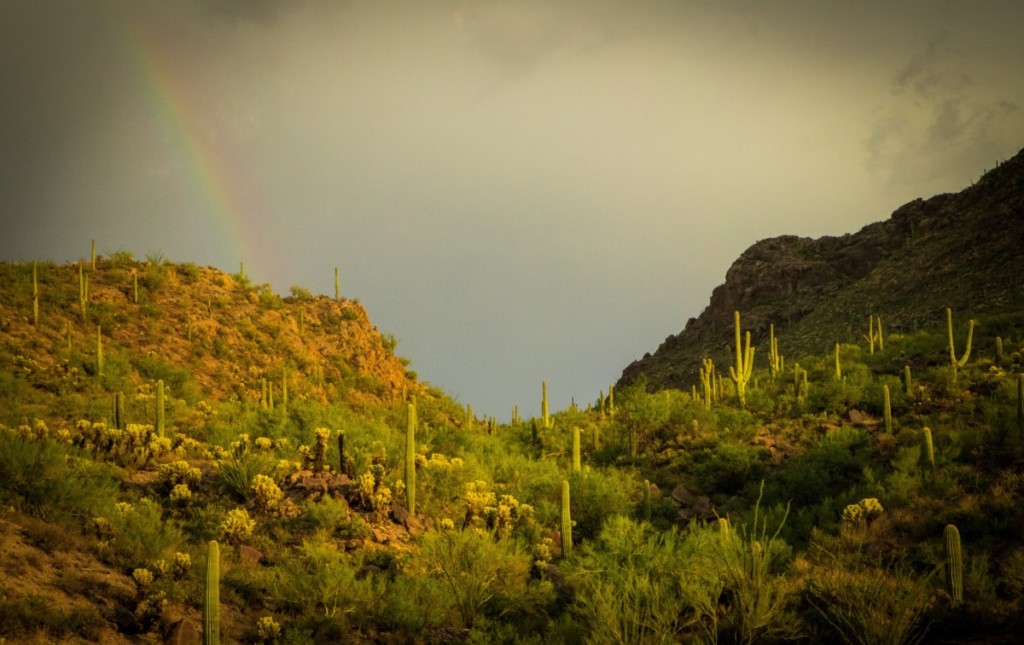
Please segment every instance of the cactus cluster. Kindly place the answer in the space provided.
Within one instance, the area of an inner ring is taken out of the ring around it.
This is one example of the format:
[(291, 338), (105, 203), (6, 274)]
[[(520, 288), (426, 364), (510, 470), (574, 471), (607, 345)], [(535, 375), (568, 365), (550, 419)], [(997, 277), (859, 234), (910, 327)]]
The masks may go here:
[(734, 311), (735, 344), (736, 362), (735, 367), (730, 366), (730, 378), (735, 383), (740, 407), (744, 408), (746, 403), (745, 388), (751, 377), (755, 348), (751, 346), (751, 338), (749, 330), (745, 336), (745, 346), (741, 346), (741, 332), (740, 311)]
[(957, 358), (955, 347), (953, 330), (952, 313), (951, 309), (947, 307), (946, 309), (949, 357), (954, 381), (956, 380), (958, 368), (966, 365), (971, 352), (972, 339), (975, 322), (973, 319), (969, 320), (968, 331), (965, 348), (961, 357)]
[[(880, 316), (869, 315), (869, 329), (868, 333), (865, 337), (868, 342), (869, 349), (869, 353), (873, 355), (875, 351), (875, 345), (877, 344), (880, 351), (884, 351), (884, 337), (882, 331), (882, 324)], [(875, 324), (877, 320), (877, 325)]]
[(769, 353), (768, 358), (770, 375), (773, 380), (784, 371), (784, 358), (778, 353), (778, 340), (774, 332), (774, 323), (771, 322), (769, 332)]

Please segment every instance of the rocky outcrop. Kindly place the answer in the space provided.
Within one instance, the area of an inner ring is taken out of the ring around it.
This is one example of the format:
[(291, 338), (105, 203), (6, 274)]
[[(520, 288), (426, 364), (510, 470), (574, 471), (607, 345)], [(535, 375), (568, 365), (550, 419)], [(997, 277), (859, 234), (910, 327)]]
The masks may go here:
[(889, 332), (944, 324), (943, 311), (948, 305), (965, 315), (997, 314), (1009, 311), (1024, 299), (1024, 151), (985, 174), (979, 182), (959, 193), (914, 200), (899, 208), (885, 221), (873, 223), (850, 235), (812, 239), (788, 235), (757, 241), (733, 263), (700, 316), (689, 319), (681, 332), (667, 337), (656, 352), (647, 354), (624, 369), (619, 386), (646, 379), (648, 388), (671, 387), (685, 388), (698, 383), (700, 359), (711, 356), (721, 366), (729, 365), (729, 347), (732, 342), (733, 310), (741, 311), (744, 329), (750, 329), (761, 361), (767, 352), (768, 327), (774, 322), (782, 353), (789, 358), (826, 351), (834, 342), (856, 342), (866, 331), (868, 314), (882, 315)]

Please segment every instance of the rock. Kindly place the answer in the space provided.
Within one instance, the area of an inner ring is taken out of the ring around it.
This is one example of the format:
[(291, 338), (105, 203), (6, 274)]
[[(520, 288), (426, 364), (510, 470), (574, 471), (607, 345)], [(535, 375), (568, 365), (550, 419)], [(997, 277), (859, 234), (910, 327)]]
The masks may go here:
[(264, 558), (264, 554), (256, 548), (242, 544), (238, 549), (239, 560), (243, 563), (251, 565), (255, 565), (261, 563)]
[(191, 618), (184, 617), (171, 623), (163, 630), (162, 637), (162, 642), (166, 645), (192, 645), (202, 642), (201, 633)]
[(874, 426), (879, 424), (881, 422), (876, 418), (871, 417), (867, 414), (856, 409), (851, 409), (848, 414), (849, 419), (852, 424), (856, 426)]
[(689, 491), (684, 485), (680, 484), (673, 489), (671, 499), (673, 503), (678, 509), (680, 519), (684, 522), (688, 522), (692, 519), (705, 520), (710, 520), (716, 517), (715, 511), (709, 497), (701, 495), (696, 495)]

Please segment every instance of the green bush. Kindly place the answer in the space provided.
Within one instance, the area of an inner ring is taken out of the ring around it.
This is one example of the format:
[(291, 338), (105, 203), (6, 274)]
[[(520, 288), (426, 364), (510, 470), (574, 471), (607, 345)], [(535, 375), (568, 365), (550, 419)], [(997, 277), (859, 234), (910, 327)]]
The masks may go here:
[(0, 505), (14, 507), (28, 514), (45, 519), (62, 520), (74, 518), (90, 518), (116, 497), (117, 485), (109, 468), (77, 456), (68, 456), (64, 447), (48, 439), (32, 439), (19, 436), (11, 430), (0, 426)]
[(457, 613), (463, 626), (471, 628), (478, 615), (499, 615), (504, 611), (510, 611), (525, 600), (529, 577), (530, 557), (518, 549), (514, 541), (505, 539), (495, 540), (490, 534), (472, 529), (426, 533), (423, 538), (420, 552), (415, 556), (417, 564), (445, 586), (450, 609)]

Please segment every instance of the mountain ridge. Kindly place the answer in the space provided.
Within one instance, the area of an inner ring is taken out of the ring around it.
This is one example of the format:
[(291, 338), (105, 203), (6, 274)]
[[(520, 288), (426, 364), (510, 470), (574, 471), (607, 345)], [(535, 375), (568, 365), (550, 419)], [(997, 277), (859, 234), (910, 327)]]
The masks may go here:
[(743, 252), (726, 272), (725, 281), (713, 290), (708, 306), (679, 332), (667, 337), (657, 350), (626, 366), (618, 382), (621, 387), (646, 378), (648, 388), (687, 388), (697, 383), (700, 360), (706, 357), (728, 364), (733, 313), (740, 310), (744, 329), (750, 329), (760, 357), (766, 354), (770, 324), (774, 324), (783, 354), (798, 355), (826, 351), (833, 342), (850, 342), (867, 333), (867, 316), (880, 315), (888, 331), (907, 332), (941, 322), (943, 309), (948, 306), (964, 316), (998, 316), (1009, 312), (1024, 296), (1024, 255), (1024, 150), (984, 174), (975, 184), (957, 193), (945, 193), (908, 202), (895, 210), (888, 219), (868, 224), (855, 233), (814, 238), (783, 235), (758, 241)]

